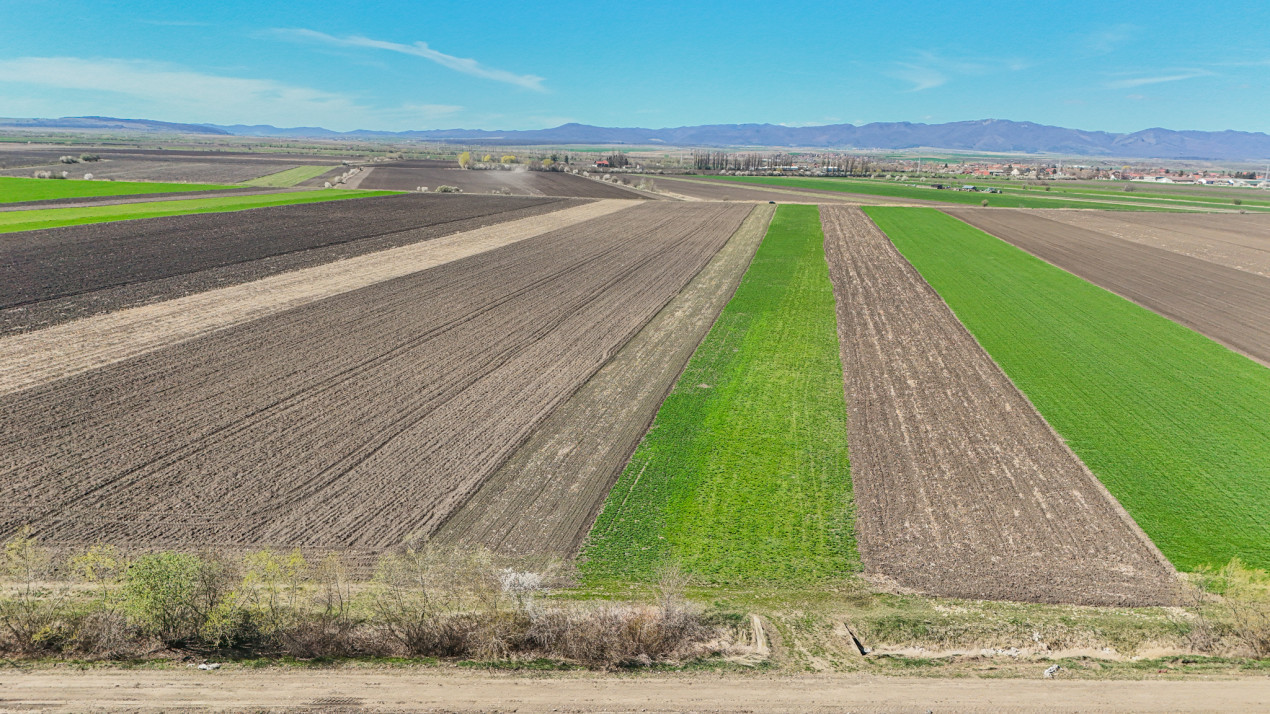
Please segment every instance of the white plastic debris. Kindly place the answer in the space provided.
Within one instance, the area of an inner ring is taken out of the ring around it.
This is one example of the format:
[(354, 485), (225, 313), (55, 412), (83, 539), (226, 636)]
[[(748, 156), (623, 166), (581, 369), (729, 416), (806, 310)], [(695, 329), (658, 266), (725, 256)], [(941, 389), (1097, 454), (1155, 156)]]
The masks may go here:
[(215, 670), (220, 668), (221, 664), (219, 663), (202, 663), (204, 664), (199, 664), (197, 668), (200, 670)]

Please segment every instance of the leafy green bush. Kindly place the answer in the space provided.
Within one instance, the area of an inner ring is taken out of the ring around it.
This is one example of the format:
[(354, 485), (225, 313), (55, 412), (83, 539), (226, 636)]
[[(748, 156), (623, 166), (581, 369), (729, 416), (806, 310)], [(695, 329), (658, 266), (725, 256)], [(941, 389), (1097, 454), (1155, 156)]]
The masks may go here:
[(230, 597), (233, 574), (227, 564), (221, 561), (185, 553), (161, 552), (140, 556), (128, 566), (123, 583), (124, 609), (130, 621), (143, 632), (155, 636), (168, 645), (202, 641), (219, 644), (230, 638), (243, 619)]

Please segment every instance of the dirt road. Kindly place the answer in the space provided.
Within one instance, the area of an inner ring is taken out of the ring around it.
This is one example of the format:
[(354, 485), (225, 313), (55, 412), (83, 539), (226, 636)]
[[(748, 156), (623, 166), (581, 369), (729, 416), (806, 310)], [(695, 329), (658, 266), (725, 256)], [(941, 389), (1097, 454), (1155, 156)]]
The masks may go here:
[(533, 216), (428, 240), (405, 238), (405, 245), (267, 277), (255, 281), (74, 321), (33, 332), (0, 338), (0, 395), (90, 371), (203, 335), (256, 320), (323, 299), (461, 259), (622, 210), (634, 202), (600, 201), (538, 216)]
[(849, 438), (860, 554), (867, 572), (884, 575), (924, 593), (943, 596), (1100, 605), (1155, 604), (1170, 602), (1172, 570), (1127, 515), (958, 321), (952, 312), (861, 210), (852, 207), (825, 206), (821, 209), (831, 276), (834, 283), (849, 420)]
[(698, 674), (621, 676), (590, 674), (515, 675), (439, 670), (349, 669), (319, 670), (204, 671), (86, 670), (0, 671), (0, 712), (173, 711), (295, 711), (391, 712), (418, 711), (471, 712), (887, 712), (993, 714), (1000, 712), (1252, 712), (1270, 709), (1270, 679), (1167, 681), (1088, 681), (1032, 679), (953, 679), (843, 675), (720, 675)]
[(408, 195), (263, 208), (231, 213), (186, 215), (39, 230), (7, 235), (0, 242), (0, 329), (11, 332), (35, 329), (105, 312), (245, 282), (336, 260), (578, 205), (579, 201), (564, 199)]

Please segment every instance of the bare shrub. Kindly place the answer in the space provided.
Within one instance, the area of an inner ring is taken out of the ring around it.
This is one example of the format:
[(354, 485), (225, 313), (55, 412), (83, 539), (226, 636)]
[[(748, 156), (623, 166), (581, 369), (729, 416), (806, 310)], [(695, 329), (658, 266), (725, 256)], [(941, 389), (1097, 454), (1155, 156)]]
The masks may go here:
[(545, 612), (536, 617), (528, 636), (534, 646), (550, 656), (571, 659), (591, 667), (610, 668), (622, 665), (647, 664), (697, 655), (701, 644), (712, 634), (701, 612), (683, 598), (690, 580), (676, 565), (660, 569), (657, 587), (658, 600), (655, 606), (617, 605), (589, 606), (577, 605)]
[(377, 624), (409, 654), (429, 656), (470, 656), (495, 655), (512, 651), (513, 646), (498, 640), (510, 632), (507, 608), (500, 607), (502, 594), (488, 551), (480, 550), (469, 552), (438, 547), (425, 543), (382, 558), (375, 576), (372, 606)]
[(1270, 573), (1249, 567), (1236, 558), (1223, 568), (1216, 570), (1201, 570), (1193, 575), (1185, 603), (1193, 616), (1187, 631), (1187, 638), (1192, 647), (1202, 652), (1215, 652), (1224, 649), (1234, 649), (1261, 659), (1270, 658)]
[(50, 553), (38, 544), (27, 525), (6, 542), (0, 558), (0, 575), (4, 576), (7, 591), (0, 595), (0, 624), (11, 648), (23, 654), (30, 654), (58, 650), (72, 635), (65, 620), (68, 589), (57, 584), (50, 584), (52, 573), (52, 559)]
[(88, 610), (75, 622), (74, 637), (69, 649), (84, 655), (120, 656), (135, 648), (135, 637), (122, 611), (122, 594), (120, 588), (129, 562), (111, 545), (96, 545), (70, 559), (67, 564), (70, 573), (90, 587), (92, 594)]

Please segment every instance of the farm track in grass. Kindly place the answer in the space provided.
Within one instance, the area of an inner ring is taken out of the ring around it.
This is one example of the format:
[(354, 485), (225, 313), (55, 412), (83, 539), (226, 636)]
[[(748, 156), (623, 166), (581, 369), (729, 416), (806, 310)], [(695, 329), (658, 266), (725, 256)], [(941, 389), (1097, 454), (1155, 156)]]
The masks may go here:
[(216, 184), (199, 184), (65, 180), (22, 178), (0, 176), (0, 205), (35, 201), (68, 199), (92, 197), (155, 194), (169, 194), (183, 192), (225, 190), (233, 187)]
[(735, 290), (769, 224), (775, 207), (765, 205), (755, 207), (739, 229), (708, 265), (598, 372), (553, 413), (533, 434), (438, 531), (435, 542), (461, 546), (482, 545), (504, 555), (573, 557), (608, 493), (683, 368)]
[(318, 191), (278, 192), (266, 194), (230, 195), (174, 201), (162, 201), (80, 207), (52, 208), (38, 210), (0, 212), (0, 234), (88, 224), (203, 213), (221, 213), (276, 206), (365, 198), (388, 195), (389, 192), (356, 191), (331, 189)]
[(455, 186), (470, 194), (488, 194), (494, 191), (507, 190), (516, 195), (629, 199), (648, 199), (648, 195), (610, 184), (562, 172), (484, 170), (464, 170), (451, 163), (452, 168), (438, 166), (438, 161), (423, 160), (385, 163), (365, 167), (357, 185), (360, 189), (414, 191), (420, 186), (426, 186), (431, 191), (442, 185)]
[(306, 165), (287, 169), (241, 182), (241, 185), (259, 187), (292, 187), (330, 172), (333, 168), (328, 165)]
[(1045, 218), (1141, 244), (1163, 249), (1270, 278), (1270, 216), (1230, 214), (1161, 215), (1150, 213), (1112, 213), (1100, 211), (1047, 211), (1040, 212)]
[(1208, 210), (1206, 206), (1183, 207), (1164, 203), (1156, 204), (1115, 201), (1116, 197), (1062, 198), (1049, 198), (1042, 193), (1007, 189), (1005, 193), (995, 194), (934, 189), (927, 186), (911, 186), (900, 183), (832, 178), (719, 176), (716, 180), (743, 184), (826, 190), (862, 196), (902, 199), (922, 203), (980, 205), (985, 199), (994, 207), (1039, 208), (1096, 208), (1127, 211), (1173, 211)]
[(857, 207), (825, 206), (820, 209), (826, 236), (826, 254), (834, 283), (850, 427), (848, 432), (860, 554), (865, 570), (926, 594), (963, 598), (1106, 605), (1169, 604), (1173, 595), (1171, 569), (1099, 482), (1069, 450), (881, 231)]
[(818, 213), (814, 206), (780, 206), (738, 289), (686, 367), (605, 502), (582, 553), (581, 571), (592, 581), (652, 579), (661, 564), (678, 563), (701, 580), (711, 582), (808, 582), (838, 579), (858, 570), (853, 533), (853, 511), (847, 455), (846, 422), (832, 288), (829, 280)]
[(0, 238), (0, 331), (12, 333), (57, 324), (82, 317), (240, 283), (288, 271), (579, 205), (579, 201), (533, 198), (410, 195), (276, 207), (229, 214), (199, 214), (25, 232)]
[(1014, 245), (1050, 263), (1195, 330), (1270, 366), (1270, 278), (1148, 245), (1125, 240), (1103, 233), (1068, 225), (1028, 211), (986, 211), (967, 209), (951, 210), (949, 214)]
[(0, 394), (9, 393), (97, 369), (203, 335), (273, 315), (320, 300), (465, 258), (588, 220), (600, 218), (630, 206), (628, 201), (599, 201), (542, 215), (527, 217), (299, 269), (244, 283), (99, 315), (0, 340)]
[(0, 531), (31, 523), (41, 538), (63, 543), (105, 542), (160, 547), (259, 545), (384, 549), (435, 529), (554, 409), (590, 377), (709, 261), (744, 219), (745, 207), (654, 202), (333, 297), (83, 374), (0, 397)]
[(1257, 568), (1270, 565), (1270, 422), (1265, 415), (1270, 399), (1270, 370), (1196, 332), (1088, 282), (937, 210), (877, 207), (865, 211), (945, 301), (982, 346), (1179, 570), (1226, 563), (1235, 555)]

